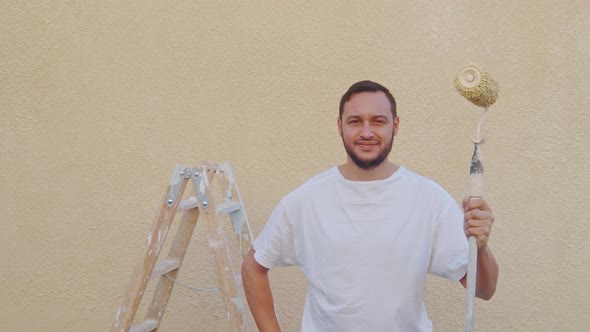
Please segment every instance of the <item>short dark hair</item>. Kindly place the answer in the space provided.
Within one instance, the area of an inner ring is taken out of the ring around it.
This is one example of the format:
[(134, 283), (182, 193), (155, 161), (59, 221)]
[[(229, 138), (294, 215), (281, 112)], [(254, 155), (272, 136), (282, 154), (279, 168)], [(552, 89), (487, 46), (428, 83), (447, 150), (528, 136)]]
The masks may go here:
[(388, 89), (382, 85), (378, 83), (367, 80), (363, 80), (353, 84), (342, 97), (340, 101), (339, 112), (339, 117), (341, 120), (343, 112), (345, 103), (350, 100), (353, 95), (363, 92), (383, 92), (389, 100), (391, 107), (391, 112), (394, 120), (397, 116), (396, 109), (396, 104), (395, 99)]

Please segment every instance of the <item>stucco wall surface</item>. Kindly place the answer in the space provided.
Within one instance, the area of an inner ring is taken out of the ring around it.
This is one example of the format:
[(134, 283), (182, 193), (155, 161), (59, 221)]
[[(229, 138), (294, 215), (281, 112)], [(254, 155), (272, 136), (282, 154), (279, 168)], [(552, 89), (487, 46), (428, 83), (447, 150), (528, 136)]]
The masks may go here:
[[(195, 165), (201, 160), (232, 161), (254, 232), (259, 233), (275, 203), (312, 175), (346, 160), (336, 129), (338, 100), (351, 83), (367, 78), (387, 85), (397, 98), (401, 125), (390, 159), (438, 181), (458, 200), (467, 193), (467, 175), (475, 127), (481, 112), (454, 91), (453, 80), (460, 67), (472, 63), (484, 66), (501, 86), (500, 96), (483, 128), (489, 139), (484, 148), (488, 199), (497, 217), (490, 244), (500, 264), (500, 281), (493, 300), (476, 302), (476, 331), (586, 331), (590, 325), (589, 167), (590, 89), (590, 4), (585, 1), (378, 1), (372, 2), (306, 1), (135, 1), (8, 1), (0, 3), (0, 312), (1, 331), (108, 331), (175, 163)], [(164, 317), (161, 331), (225, 331), (225, 313), (218, 293), (191, 292), (177, 286)], [(426, 303), (436, 331), (461, 331), (464, 312), (464, 289), (444, 280), (429, 277)], [(285, 268), (270, 272), (278, 311), (285, 331), (298, 331), (307, 283), (297, 268)], [(199, 287), (213, 287), (216, 279), (199, 227), (180, 275), (185, 283)]]

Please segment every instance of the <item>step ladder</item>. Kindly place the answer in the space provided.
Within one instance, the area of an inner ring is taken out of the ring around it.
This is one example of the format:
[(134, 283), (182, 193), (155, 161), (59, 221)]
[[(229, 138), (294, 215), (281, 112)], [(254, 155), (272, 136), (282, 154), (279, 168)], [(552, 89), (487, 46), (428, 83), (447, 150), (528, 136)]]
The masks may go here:
[[(242, 286), (240, 272), (232, 269), (230, 251), (222, 225), (222, 214), (227, 214), (239, 245), (241, 258), (247, 253), (251, 246), (252, 236), (240, 193), (229, 161), (218, 164), (204, 162), (193, 168), (177, 165), (170, 179), (170, 184), (148, 235), (143, 253), (133, 272), (121, 304), (116, 314), (111, 331), (138, 332), (157, 331), (161, 321), (193, 233), (197, 220), (202, 219), (218, 277), (220, 293), (222, 293), (230, 331), (248, 331), (248, 316), (243, 297), (239, 294)], [(148, 283), (155, 279), (159, 280), (144, 322), (131, 327)], [(156, 265), (167, 234), (176, 212), (184, 212), (166, 259)], [(215, 195), (211, 184), (215, 179), (219, 185), (224, 203), (215, 204)], [(187, 188), (191, 188), (187, 195), (184, 193)]]

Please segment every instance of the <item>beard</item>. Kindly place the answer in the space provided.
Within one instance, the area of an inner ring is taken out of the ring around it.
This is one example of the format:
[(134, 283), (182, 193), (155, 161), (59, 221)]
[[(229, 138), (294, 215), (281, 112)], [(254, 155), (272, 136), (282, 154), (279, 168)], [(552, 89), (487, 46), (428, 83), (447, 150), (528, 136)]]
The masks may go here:
[(387, 158), (392, 149), (392, 147), (394, 136), (392, 135), (391, 141), (379, 151), (379, 154), (375, 157), (371, 159), (364, 159), (354, 152), (354, 145), (356, 142), (351, 145), (346, 144), (343, 138), (343, 143), (346, 151), (348, 155), (354, 163), (358, 167), (365, 170), (370, 170), (375, 168), (383, 163)]

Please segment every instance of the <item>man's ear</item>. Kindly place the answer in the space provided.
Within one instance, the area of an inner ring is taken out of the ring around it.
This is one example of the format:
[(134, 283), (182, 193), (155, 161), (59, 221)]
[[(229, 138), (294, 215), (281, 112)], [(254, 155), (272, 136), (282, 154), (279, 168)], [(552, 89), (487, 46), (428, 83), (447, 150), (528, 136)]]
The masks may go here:
[(342, 138), (342, 121), (340, 117), (338, 117), (337, 120), (337, 125), (339, 134)]
[(399, 129), (399, 116), (396, 116), (396, 118), (393, 123), (394, 131), (393, 129), (393, 134), (395, 137), (398, 133)]

